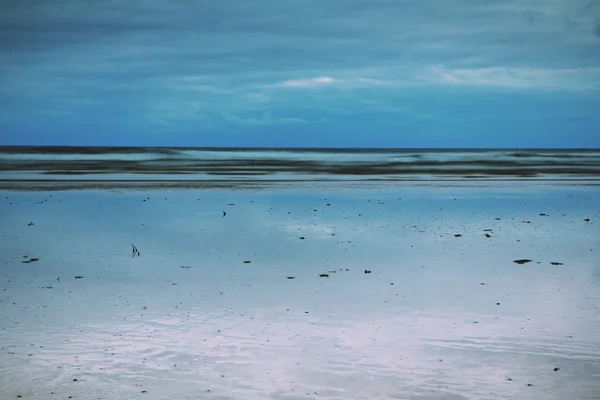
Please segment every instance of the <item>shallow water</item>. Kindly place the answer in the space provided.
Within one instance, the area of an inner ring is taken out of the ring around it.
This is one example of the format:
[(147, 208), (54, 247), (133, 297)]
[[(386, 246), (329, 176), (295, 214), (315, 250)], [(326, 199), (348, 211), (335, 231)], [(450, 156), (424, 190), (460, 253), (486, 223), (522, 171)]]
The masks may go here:
[[(406, 184), (295, 184), (255, 188), (228, 187), (179, 190), (156, 187), (112, 190), (28, 191), (2, 190), (0, 196), (0, 398), (46, 399), (50, 398), (117, 399), (600, 399), (600, 245), (600, 187), (545, 184), (412, 185)], [(132, 257), (132, 243), (140, 250), (140, 257)], [(512, 262), (518, 259), (534, 260), (522, 265)]]

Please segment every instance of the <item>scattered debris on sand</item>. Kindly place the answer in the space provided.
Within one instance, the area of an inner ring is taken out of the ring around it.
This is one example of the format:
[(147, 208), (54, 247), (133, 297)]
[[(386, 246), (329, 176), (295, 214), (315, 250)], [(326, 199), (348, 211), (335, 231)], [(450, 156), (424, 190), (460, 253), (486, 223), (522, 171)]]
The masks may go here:
[(525, 264), (533, 261), (534, 260), (526, 259), (517, 259), (519, 260), (515, 260), (512, 262), (519, 264)]

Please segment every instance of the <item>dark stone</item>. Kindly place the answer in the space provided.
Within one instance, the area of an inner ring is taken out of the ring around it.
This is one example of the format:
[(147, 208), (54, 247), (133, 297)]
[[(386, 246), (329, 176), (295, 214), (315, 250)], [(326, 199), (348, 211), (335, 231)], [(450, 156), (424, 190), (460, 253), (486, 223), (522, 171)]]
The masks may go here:
[(365, 274), (369, 274), (373, 271), (369, 270), (366, 270), (365, 268), (364, 272)]
[(320, 277), (329, 277), (329, 274), (319, 274)]
[(534, 260), (526, 259), (518, 259), (520, 260), (515, 260), (512, 262), (519, 264), (525, 264), (533, 261)]

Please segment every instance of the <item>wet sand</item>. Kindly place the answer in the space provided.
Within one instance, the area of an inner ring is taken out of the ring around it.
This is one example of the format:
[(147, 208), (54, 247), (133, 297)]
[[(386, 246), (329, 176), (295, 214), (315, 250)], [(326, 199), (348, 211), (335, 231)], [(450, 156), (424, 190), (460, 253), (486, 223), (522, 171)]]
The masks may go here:
[(34, 399), (280, 399), (598, 399), (600, 376), (600, 254), (600, 187), (574, 184), (466, 181), (462, 184), (362, 183), (300, 183), (179, 187), (119, 185), (50, 191), (16, 185), (0, 192), (0, 398)]

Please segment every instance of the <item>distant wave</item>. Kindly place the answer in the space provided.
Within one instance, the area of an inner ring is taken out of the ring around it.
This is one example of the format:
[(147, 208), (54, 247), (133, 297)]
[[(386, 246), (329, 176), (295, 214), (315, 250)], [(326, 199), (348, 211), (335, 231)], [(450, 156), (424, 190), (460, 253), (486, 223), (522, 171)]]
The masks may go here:
[(151, 179), (156, 180), (216, 180), (239, 179), (301, 180), (320, 179), (410, 179), (508, 178), (596, 179), (600, 177), (600, 149), (345, 149), (193, 148), (137, 147), (38, 147), (0, 147), (0, 180), (70, 180), (74, 179), (119, 180)]

